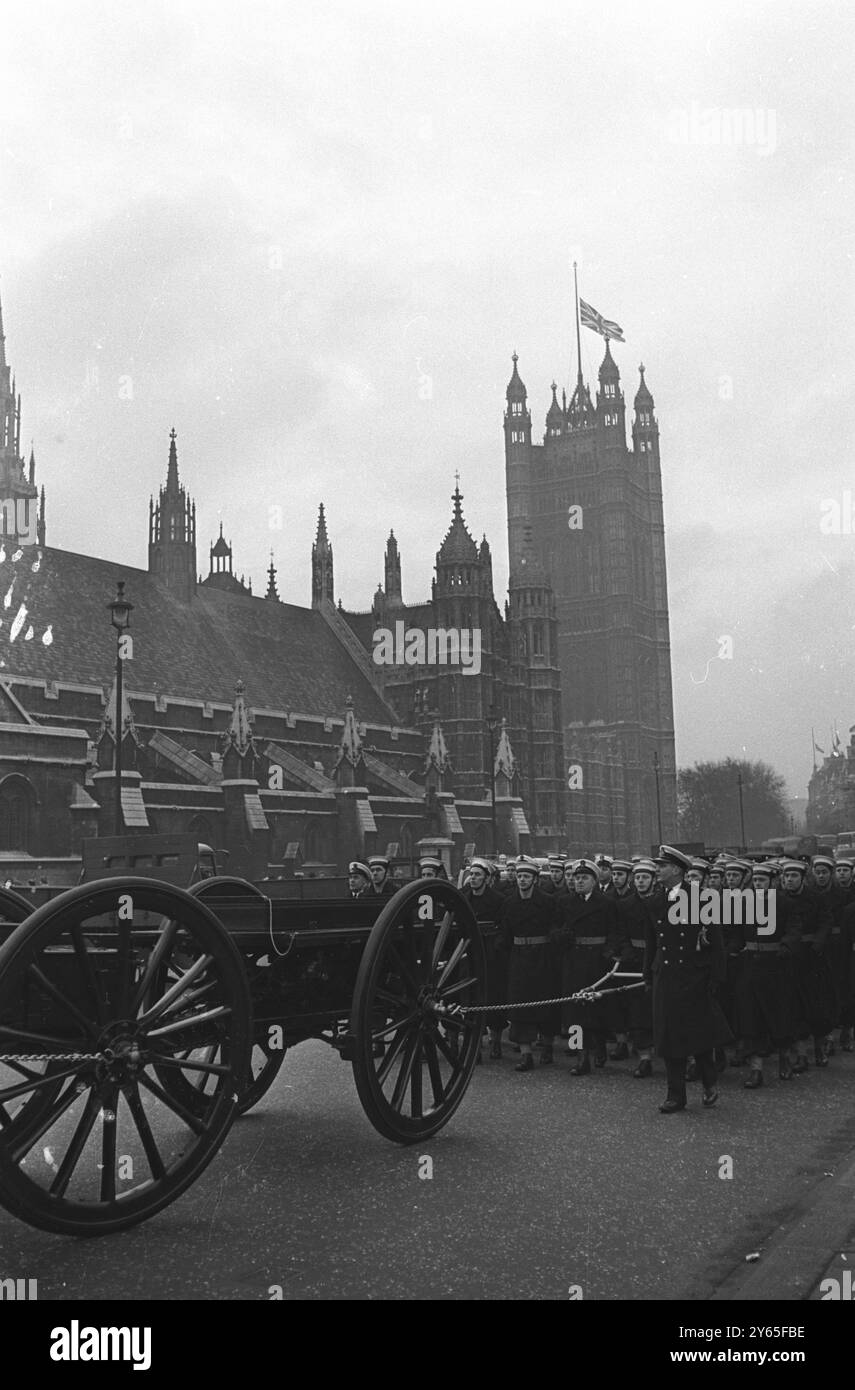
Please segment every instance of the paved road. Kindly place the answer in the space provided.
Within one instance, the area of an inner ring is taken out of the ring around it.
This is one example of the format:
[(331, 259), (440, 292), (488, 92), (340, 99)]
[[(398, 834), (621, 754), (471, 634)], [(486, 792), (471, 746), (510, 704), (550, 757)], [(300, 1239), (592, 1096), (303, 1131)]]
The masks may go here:
[[(369, 1126), (356, 1099), (350, 1068), (321, 1043), (309, 1042), (290, 1054), (274, 1088), (257, 1109), (235, 1125), (220, 1155), (192, 1191), (153, 1220), (120, 1236), (78, 1242), (34, 1231), (0, 1211), (0, 1277), (38, 1278), (39, 1299), (268, 1299), (271, 1286), (280, 1285), (285, 1299), (566, 1299), (573, 1284), (590, 1300), (710, 1298), (745, 1268), (745, 1258), (804, 1215), (804, 1209), (842, 1175), (855, 1156), (855, 1054), (834, 1058), (829, 1068), (749, 1094), (741, 1089), (742, 1073), (725, 1073), (720, 1107), (704, 1112), (696, 1085), (689, 1112), (660, 1117), (663, 1078), (636, 1082), (623, 1062), (585, 1079), (572, 1078), (567, 1059), (527, 1076), (516, 1075), (512, 1057), (477, 1068), (471, 1090), (448, 1127), (419, 1151), (389, 1145)], [(433, 1178), (419, 1178), (420, 1157), (432, 1158)], [(733, 1178), (719, 1177), (725, 1155), (732, 1159)]]

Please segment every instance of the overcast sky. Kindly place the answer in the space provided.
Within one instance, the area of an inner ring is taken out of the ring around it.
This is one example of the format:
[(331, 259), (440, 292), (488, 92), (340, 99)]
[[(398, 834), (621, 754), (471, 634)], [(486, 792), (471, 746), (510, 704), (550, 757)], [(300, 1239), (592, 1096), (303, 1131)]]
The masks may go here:
[[(491, 540), (498, 589), (507, 581), (502, 410), (515, 347), (539, 439), (554, 377), (562, 385), (575, 374), (570, 260), (580, 260), (582, 296), (624, 327), (627, 343), (613, 348), (630, 405), (643, 359), (661, 427), (678, 763), (730, 755), (768, 759), (801, 795), (811, 768), (810, 727), (827, 750), (834, 720), (845, 743), (855, 716), (855, 523), (841, 536), (820, 529), (824, 501), (853, 502), (853, 363), (853, 8), (847, 4), (445, 4), (83, 3), (4, 6), (0, 74), (0, 281), (8, 352), (23, 395), (23, 439), (35, 442), (50, 544), (146, 566), (148, 496), (165, 480), (169, 428), (178, 430), (180, 476), (197, 500), (200, 570), (221, 518), (241, 570), (262, 593), (272, 545), (283, 599), (307, 605), (318, 501), (326, 502), (338, 593), (349, 608), (369, 608), (390, 527), (400, 542), (405, 600), (426, 598), (458, 468), (470, 530)], [(595, 380), (603, 340), (584, 331), (583, 370)], [(732, 659), (719, 659), (721, 636), (732, 637)], [(726, 113), (752, 112), (737, 128)]]

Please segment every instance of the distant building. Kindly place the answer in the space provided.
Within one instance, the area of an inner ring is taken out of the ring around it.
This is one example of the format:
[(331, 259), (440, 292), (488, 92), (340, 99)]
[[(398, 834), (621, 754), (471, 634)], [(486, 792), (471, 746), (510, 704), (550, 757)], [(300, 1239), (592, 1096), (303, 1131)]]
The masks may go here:
[[(342, 870), (349, 859), (383, 851), (409, 867), (430, 847), (455, 868), (465, 852), (493, 849), (491, 794), (495, 785), (498, 851), (647, 847), (657, 836), (653, 754), (660, 758), (663, 832), (673, 826), (673, 736), (658, 441), (652, 398), (643, 381), (636, 396), (632, 451), (626, 449), (617, 371), (607, 347), (596, 406), (580, 380), (569, 406), (552, 399), (543, 445), (533, 444), (525, 390), (514, 363), (504, 416), (511, 571), (506, 601), (495, 594), (489, 543), (475, 541), (465, 521), (459, 484), (427, 598), (404, 602), (401, 558), (393, 532), (387, 541), (382, 580), (369, 611), (353, 612), (336, 600), (333, 549), (322, 504), (311, 554), (311, 608), (281, 603), (272, 553), (264, 598), (234, 572), (232, 548), (220, 524), (205, 578), (198, 572), (196, 504), (179, 476), (178, 439), (171, 431), (164, 483), (149, 504), (146, 570), (46, 546), (44, 490), (37, 496), (34, 453), (26, 469), (20, 452), (21, 404), (6, 361), (0, 317), (0, 487), (4, 490), (0, 578), (7, 614), (0, 629), (0, 859), (49, 863), (55, 880), (78, 854), (82, 837), (114, 832), (115, 740), (122, 739), (122, 830), (188, 831), (231, 854), (229, 868), (245, 875)], [(115, 709), (115, 638), (106, 608), (121, 578), (133, 608), (121, 710)], [(443, 659), (406, 642), (420, 633), (440, 640), (477, 637), (477, 660)], [(378, 661), (378, 633), (393, 637), (392, 659)], [(568, 507), (583, 506), (583, 526), (568, 528)], [(567, 785), (570, 763), (582, 769), (580, 786)]]
[(559, 402), (554, 381), (542, 443), (534, 443), (527, 393), (514, 354), (504, 422), (511, 589), (527, 571), (533, 544), (540, 582), (551, 587), (557, 647), (550, 654), (561, 678), (564, 773), (573, 773), (568, 801), (568, 838), (573, 845), (611, 845), (624, 852), (653, 844), (658, 837), (657, 781), (663, 836), (670, 839), (676, 828), (676, 773), (667, 586), (658, 425), (643, 365), (634, 402), (631, 448), (626, 443), (625, 404), (618, 371), (607, 340), (595, 401), (579, 370), (572, 397)]

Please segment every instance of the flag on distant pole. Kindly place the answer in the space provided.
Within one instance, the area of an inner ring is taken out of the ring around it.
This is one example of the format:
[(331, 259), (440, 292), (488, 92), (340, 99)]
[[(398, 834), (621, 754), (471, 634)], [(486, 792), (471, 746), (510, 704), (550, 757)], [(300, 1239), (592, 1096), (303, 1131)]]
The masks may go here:
[(597, 311), (583, 300), (579, 298), (579, 307), (581, 323), (607, 339), (624, 342), (623, 330), (616, 322), (606, 319)]

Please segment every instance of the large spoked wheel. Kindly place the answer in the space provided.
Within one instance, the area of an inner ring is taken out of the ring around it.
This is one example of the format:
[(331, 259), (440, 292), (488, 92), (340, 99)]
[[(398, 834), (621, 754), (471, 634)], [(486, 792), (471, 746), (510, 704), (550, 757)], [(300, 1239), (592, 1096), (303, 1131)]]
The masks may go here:
[[(220, 875), (194, 884), (189, 890), (191, 895), (206, 903), (221, 921), (239, 930), (242, 925), (264, 931), (269, 928), (270, 901), (257, 886), (240, 877)], [(256, 1027), (246, 1086), (241, 1090), (237, 1113), (242, 1116), (258, 1104), (274, 1083), (283, 1064), (286, 1048), (271, 1048), (268, 1028)], [(210, 1081), (200, 1074), (192, 1084), (192, 1092), (210, 1088)], [(187, 1085), (185, 1079), (173, 1073), (173, 1084)], [(207, 1061), (218, 1060), (213, 1054)], [(192, 1103), (194, 1095), (186, 1097)]]
[[(0, 949), (0, 1205), (31, 1225), (56, 1233), (86, 1236), (120, 1231), (157, 1213), (189, 1187), (216, 1154), (235, 1116), (238, 1095), (245, 1083), (252, 1038), (251, 1006), (241, 958), (212, 911), (185, 892), (152, 880), (128, 877), (71, 889), (30, 916)], [(188, 1078), (211, 1077), (210, 1087), (197, 1107), (186, 1106), (158, 1080), (166, 1070)], [(200, 1060), (213, 1047), (218, 1062)]]
[(477, 920), (463, 896), (447, 882), (431, 879), (409, 884), (391, 899), (377, 920), (364, 949), (355, 986), (350, 1028), (354, 1038), (353, 1070), (358, 1094), (369, 1120), (382, 1135), (398, 1143), (413, 1143), (431, 1136), (446, 1124), (465, 1094), (477, 1056), (483, 1024), (481, 1015), (470, 1019), (445, 1012), (448, 1006), (483, 1004), (485, 992), (485, 954)]

